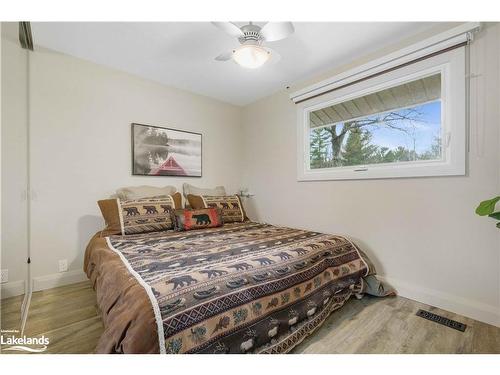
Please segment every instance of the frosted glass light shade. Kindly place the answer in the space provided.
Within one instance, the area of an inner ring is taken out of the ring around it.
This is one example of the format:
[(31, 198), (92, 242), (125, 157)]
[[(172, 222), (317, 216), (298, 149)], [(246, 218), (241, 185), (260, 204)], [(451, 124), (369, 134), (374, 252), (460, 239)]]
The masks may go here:
[(261, 47), (253, 45), (242, 45), (233, 53), (233, 58), (240, 66), (251, 69), (255, 69), (260, 67), (267, 62), (270, 56), (270, 53)]

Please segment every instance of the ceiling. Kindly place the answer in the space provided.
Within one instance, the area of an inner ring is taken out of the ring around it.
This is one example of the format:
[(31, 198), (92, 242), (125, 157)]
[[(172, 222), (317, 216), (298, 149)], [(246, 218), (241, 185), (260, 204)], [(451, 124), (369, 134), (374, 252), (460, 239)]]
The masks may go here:
[[(245, 105), (271, 94), (289, 85), (304, 80), (381, 48), (434, 27), (438, 23), (379, 23), (344, 23), (298, 22), (294, 23), (296, 31), (290, 38), (266, 44), (282, 55), (280, 60), (266, 64), (262, 68), (254, 70), (244, 69), (232, 61), (224, 62), (214, 61), (215, 56), (239, 45), (237, 40), (225, 34), (208, 22), (166, 22), (162, 23), (146, 22), (33, 22), (32, 29), (35, 44), (47, 48), (121, 70), (174, 87), (207, 96), (237, 105)], [(247, 23), (238, 22), (239, 27)], [(264, 23), (257, 22), (261, 27)]]

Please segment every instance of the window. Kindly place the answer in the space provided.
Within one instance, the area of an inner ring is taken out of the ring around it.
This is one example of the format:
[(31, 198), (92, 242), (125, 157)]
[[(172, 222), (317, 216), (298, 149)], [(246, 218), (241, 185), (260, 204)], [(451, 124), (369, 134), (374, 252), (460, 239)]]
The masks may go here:
[(299, 180), (355, 179), (459, 175), (465, 173), (465, 57), (464, 46), (447, 52), (331, 92), (299, 105), (298, 143), (299, 147), (298, 174)]
[(441, 74), (437, 74), (416, 80), (310, 112), (309, 117), (309, 131), (310, 169), (390, 163), (411, 162), (422, 160), (442, 160), (441, 147)]

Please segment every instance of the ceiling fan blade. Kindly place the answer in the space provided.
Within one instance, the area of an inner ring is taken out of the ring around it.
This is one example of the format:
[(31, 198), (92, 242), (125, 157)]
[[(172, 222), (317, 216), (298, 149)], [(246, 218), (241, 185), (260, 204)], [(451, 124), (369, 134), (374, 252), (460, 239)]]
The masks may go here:
[(265, 24), (260, 31), (261, 36), (267, 41), (275, 41), (283, 39), (287, 37), (292, 34), (295, 30), (293, 24), (290, 22), (270, 22)]
[(240, 28), (233, 23), (229, 22), (212, 22), (212, 24), (220, 29), (226, 33), (234, 37), (240, 37), (244, 35), (244, 34)]
[(232, 56), (234, 51), (232, 50), (230, 51), (228, 51), (221, 54), (216, 57), (215, 56), (215, 60), (220, 61), (226, 61), (231, 60)]

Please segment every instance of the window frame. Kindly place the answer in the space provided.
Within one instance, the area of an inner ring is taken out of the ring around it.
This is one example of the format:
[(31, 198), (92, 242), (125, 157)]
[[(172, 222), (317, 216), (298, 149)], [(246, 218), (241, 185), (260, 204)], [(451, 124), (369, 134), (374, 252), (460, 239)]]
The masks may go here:
[[(381, 75), (332, 92), (307, 101), (298, 105), (297, 112), (297, 181), (397, 178), (466, 175), (466, 144), (467, 140), (466, 127), (466, 80), (465, 47), (461, 47), (406, 66)], [(402, 162), (310, 169), (310, 133), (309, 114), (316, 110), (357, 98), (411, 81), (417, 80), (437, 73), (441, 74), (441, 124), (442, 160)]]

